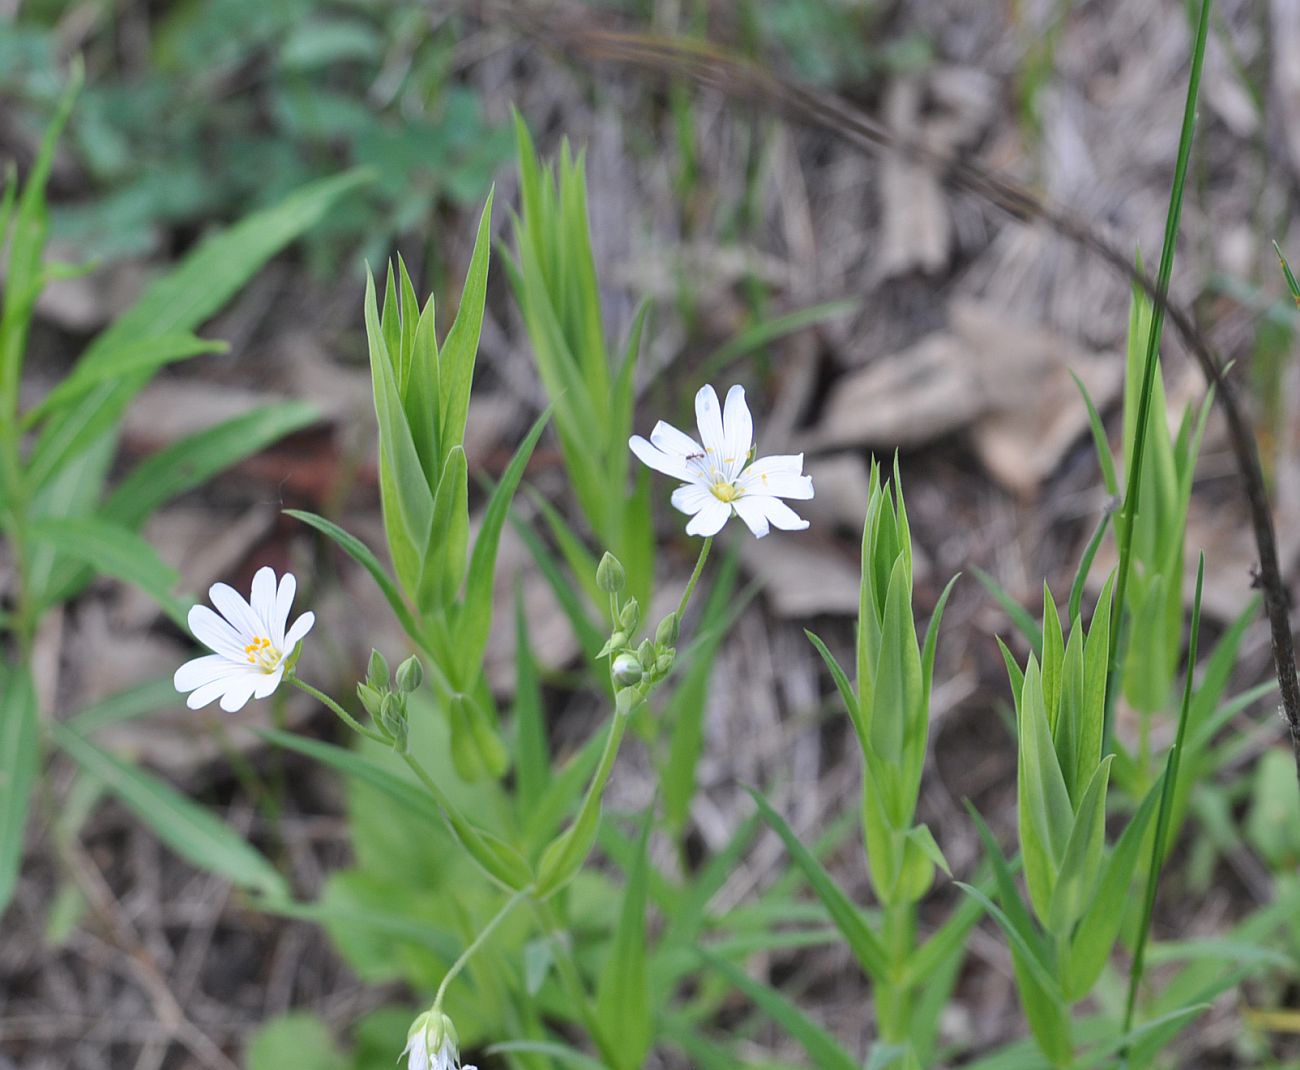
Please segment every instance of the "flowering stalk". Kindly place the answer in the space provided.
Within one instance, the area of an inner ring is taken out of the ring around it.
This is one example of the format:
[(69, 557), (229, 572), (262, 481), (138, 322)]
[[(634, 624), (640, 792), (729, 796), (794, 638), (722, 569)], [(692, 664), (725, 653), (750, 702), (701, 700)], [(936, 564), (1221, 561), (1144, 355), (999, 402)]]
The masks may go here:
[(514, 908), (531, 895), (535, 889), (530, 885), (514, 894), (484, 927), (477, 936), (465, 949), (448, 970), (437, 991), (431, 1009), (434, 1014), (440, 1013), (449, 984), (464, 968), (467, 963)]

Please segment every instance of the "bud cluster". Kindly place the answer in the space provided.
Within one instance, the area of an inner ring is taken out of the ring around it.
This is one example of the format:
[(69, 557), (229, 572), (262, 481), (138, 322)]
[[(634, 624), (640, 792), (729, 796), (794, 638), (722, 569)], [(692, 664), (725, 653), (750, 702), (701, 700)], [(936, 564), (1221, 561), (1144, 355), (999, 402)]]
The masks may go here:
[(397, 751), (404, 753), (407, 749), (409, 730), (407, 707), (407, 696), (419, 688), (423, 680), (423, 668), (418, 658), (413, 655), (404, 660), (391, 678), (387, 662), (377, 650), (373, 650), (368, 665), (366, 681), (357, 685), (358, 697), (377, 727)]
[(610, 658), (610, 670), (620, 711), (629, 709), (671, 671), (675, 656), (675, 646), (680, 630), (677, 612), (672, 612), (658, 623), (653, 640), (646, 638), (636, 644), (635, 635), (641, 621), (640, 605), (634, 596), (622, 601), (619, 595), (626, 585), (626, 575), (622, 565), (613, 554), (606, 552), (599, 563), (596, 576), (598, 588), (610, 595), (613, 630), (598, 656)]

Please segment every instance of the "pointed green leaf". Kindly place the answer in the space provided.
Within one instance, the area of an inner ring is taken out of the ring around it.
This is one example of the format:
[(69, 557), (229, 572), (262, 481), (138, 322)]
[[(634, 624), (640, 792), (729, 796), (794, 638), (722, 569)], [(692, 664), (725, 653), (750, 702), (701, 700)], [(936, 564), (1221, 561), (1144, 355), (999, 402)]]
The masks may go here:
[(51, 728), (58, 746), (90, 775), (94, 776), (165, 843), (180, 856), (203, 869), (214, 872), (238, 886), (272, 897), (287, 897), (289, 888), (277, 870), (239, 833), (164, 782), (99, 747), (64, 725), (55, 724)]
[(858, 908), (839, 887), (812, 853), (798, 838), (782, 817), (772, 808), (763, 795), (751, 788), (749, 792), (754, 799), (764, 819), (780, 836), (792, 858), (824, 905), (867, 975), (877, 981), (888, 977), (888, 955), (880, 939), (869, 927)]
[(41, 760), (41, 748), (38, 734), (36, 697), (29, 669), (24, 665), (11, 665), (0, 661), (0, 916), (5, 912), (14, 893), (22, 854), (31, 791)]

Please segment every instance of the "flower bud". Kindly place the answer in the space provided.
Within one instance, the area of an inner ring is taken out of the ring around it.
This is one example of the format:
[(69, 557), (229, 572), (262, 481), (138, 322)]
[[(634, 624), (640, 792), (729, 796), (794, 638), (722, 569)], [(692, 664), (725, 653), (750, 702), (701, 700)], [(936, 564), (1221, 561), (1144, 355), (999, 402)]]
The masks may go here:
[(408, 1057), (408, 1070), (453, 1070), (460, 1066), (459, 1053), (459, 1038), (452, 1020), (439, 1009), (435, 1008), (418, 1016), (409, 1028), (406, 1047), (401, 1055)]
[(378, 722), (381, 728), (389, 737), (395, 749), (401, 753), (406, 751), (409, 732), (409, 724), (405, 696), (397, 693), (389, 692), (383, 696)]
[(620, 561), (613, 555), (606, 550), (599, 563), (596, 574), (597, 586), (606, 593), (616, 593), (622, 590), (626, 583), (626, 573)]
[(378, 722), (384, 693), (365, 683), (357, 683), (358, 698), (370, 716)]
[(644, 700), (642, 693), (636, 687), (626, 687), (617, 691), (615, 696), (616, 716), (630, 716)]
[(637, 657), (643, 670), (648, 671), (653, 668), (657, 656), (654, 644), (649, 638), (643, 640), (637, 650)]
[(661, 620), (656, 630), (655, 637), (655, 644), (662, 648), (674, 647), (680, 634), (680, 622), (676, 611), (670, 613)]
[(409, 693), (419, 689), (423, 679), (423, 670), (421, 662), (416, 656), (412, 655), (403, 661), (399, 666), (396, 673), (396, 684), (401, 691)]
[(366, 682), (374, 689), (381, 690), (387, 687), (390, 681), (389, 667), (383, 655), (377, 649), (372, 649), (368, 665)]
[(666, 676), (671, 669), (675, 659), (675, 651), (672, 647), (657, 657), (655, 665), (655, 673), (660, 677)]
[(616, 685), (621, 688), (627, 688), (639, 683), (643, 675), (642, 665), (636, 656), (626, 651), (615, 657), (612, 667), (612, 677)]
[(640, 619), (639, 603), (635, 597), (630, 597), (622, 609), (619, 616), (619, 625), (622, 630), (630, 633), (636, 629)]
[(626, 632), (620, 630), (614, 632), (611, 636), (608, 642), (608, 649), (612, 651), (618, 651), (627, 646), (629, 636)]

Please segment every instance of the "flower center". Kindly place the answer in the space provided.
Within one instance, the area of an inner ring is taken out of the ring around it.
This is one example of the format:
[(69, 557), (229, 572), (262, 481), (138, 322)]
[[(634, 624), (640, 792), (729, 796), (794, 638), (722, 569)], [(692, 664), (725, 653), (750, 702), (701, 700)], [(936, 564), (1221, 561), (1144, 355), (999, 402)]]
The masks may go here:
[(732, 502), (741, 496), (743, 492), (742, 489), (732, 482), (718, 481), (712, 486), (711, 490), (715, 497), (724, 503), (728, 503)]
[(282, 659), (282, 653), (274, 647), (269, 639), (262, 637), (257, 637), (244, 648), (249, 663), (258, 667), (264, 672), (269, 673), (274, 671)]

